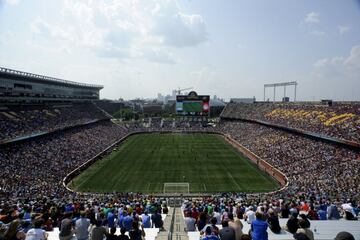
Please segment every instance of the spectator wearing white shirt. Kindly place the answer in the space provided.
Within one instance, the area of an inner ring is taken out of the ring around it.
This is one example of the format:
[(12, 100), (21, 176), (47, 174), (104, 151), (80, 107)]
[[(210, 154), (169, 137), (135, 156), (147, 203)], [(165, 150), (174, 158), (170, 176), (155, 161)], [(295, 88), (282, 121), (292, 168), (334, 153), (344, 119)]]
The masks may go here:
[(248, 210), (245, 212), (244, 216), (244, 220), (248, 222), (250, 225), (255, 219), (255, 212), (253, 210), (253, 206), (249, 206)]
[(44, 231), (46, 230), (41, 229), (43, 221), (40, 219), (38, 220), (36, 220), (34, 224), (34, 228), (29, 229), (26, 235), (26, 236), (25, 240), (47, 240), (48, 234)]

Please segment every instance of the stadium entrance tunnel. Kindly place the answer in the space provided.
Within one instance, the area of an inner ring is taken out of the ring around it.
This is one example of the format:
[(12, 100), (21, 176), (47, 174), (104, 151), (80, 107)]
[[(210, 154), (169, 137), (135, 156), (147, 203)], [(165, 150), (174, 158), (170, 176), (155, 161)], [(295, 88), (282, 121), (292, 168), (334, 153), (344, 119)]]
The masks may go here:
[[(63, 180), (63, 186), (72, 192), (89, 193), (137, 192), (166, 197), (177, 196), (202, 196), (222, 192), (255, 193), (274, 193), (284, 190), (288, 185), (288, 179), (282, 172), (256, 155), (229, 136), (218, 132), (188, 131), (177, 132), (167, 131), (153, 131), (151, 132), (137, 132), (131, 133), (115, 142), (103, 151), (69, 173)], [(165, 189), (165, 182), (168, 186)]]

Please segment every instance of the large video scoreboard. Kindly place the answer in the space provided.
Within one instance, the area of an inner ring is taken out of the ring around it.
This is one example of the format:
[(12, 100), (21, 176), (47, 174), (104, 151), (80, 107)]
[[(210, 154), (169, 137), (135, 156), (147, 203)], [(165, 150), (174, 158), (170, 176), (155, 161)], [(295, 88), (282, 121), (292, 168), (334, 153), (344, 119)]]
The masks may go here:
[(177, 95), (176, 98), (176, 112), (178, 115), (187, 116), (209, 116), (210, 110), (210, 96), (208, 95), (197, 95), (197, 93), (193, 91), (186, 95)]

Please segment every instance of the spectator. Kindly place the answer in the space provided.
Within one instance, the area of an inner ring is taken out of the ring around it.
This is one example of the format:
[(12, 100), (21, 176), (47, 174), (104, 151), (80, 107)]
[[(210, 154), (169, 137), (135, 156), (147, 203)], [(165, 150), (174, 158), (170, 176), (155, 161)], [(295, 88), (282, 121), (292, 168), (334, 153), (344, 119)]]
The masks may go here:
[(109, 235), (107, 228), (101, 225), (101, 220), (96, 220), (95, 222), (95, 226), (91, 231), (91, 240), (102, 240)]
[(213, 212), (213, 217), (215, 217), (217, 221), (216, 224), (221, 224), (221, 214), (219, 213), (219, 209), (216, 205)]
[(125, 231), (130, 231), (132, 227), (132, 224), (134, 220), (128, 213), (124, 211), (123, 214), (124, 217), (122, 223), (122, 227), (123, 227), (127, 230)]
[(219, 237), (215, 235), (212, 234), (212, 230), (210, 226), (208, 226), (205, 230), (205, 236), (202, 237), (201, 240), (219, 240)]
[(41, 229), (43, 223), (41, 219), (37, 219), (34, 224), (34, 228), (32, 228), (27, 231), (25, 240), (47, 240), (48, 234), (44, 231), (46, 230)]
[[(231, 228), (232, 226), (235, 232), (235, 238), (236, 240), (240, 240), (243, 233), (242, 231), (243, 227), (242, 223), (241, 223), (240, 219), (236, 219), (234, 222), (234, 225), (231, 225)], [(229, 221), (229, 225), (230, 227), (230, 223)]]
[(336, 235), (336, 236), (334, 240), (355, 240), (354, 236), (351, 233), (344, 231), (340, 232)]
[(273, 233), (278, 234), (281, 232), (281, 228), (279, 222), (279, 218), (277, 217), (272, 209), (271, 208), (268, 212), (269, 216), (267, 220), (268, 224), (270, 229)]
[(139, 223), (137, 221), (133, 221), (132, 226), (132, 228), (129, 233), (130, 240), (140, 240), (144, 238), (145, 236), (145, 232), (142, 225), (141, 226), (141, 231), (139, 228)]
[(219, 234), (221, 240), (235, 240), (236, 238), (236, 234), (234, 230), (234, 229), (229, 227), (228, 221), (223, 221), (222, 224), (222, 229), (220, 229)]
[(106, 240), (119, 240), (119, 236), (118, 236), (114, 233), (116, 233), (116, 227), (114, 226), (110, 228), (110, 233), (111, 234), (107, 235)]
[(110, 209), (108, 212), (107, 217), (107, 224), (109, 228), (111, 228), (115, 226), (115, 218), (114, 209)]
[(310, 240), (306, 234), (302, 233), (295, 233), (293, 236), (295, 240)]
[(198, 219), (197, 223), (198, 231), (201, 231), (206, 226), (208, 219), (207, 213), (204, 211), (200, 213)]
[(164, 204), (162, 210), (163, 215), (164, 214), (168, 214), (168, 209), (167, 204)]
[(253, 206), (249, 206), (247, 211), (245, 212), (244, 216), (244, 220), (247, 221), (250, 225), (255, 219), (255, 212), (253, 210)]
[(316, 211), (314, 205), (312, 205), (311, 204), (310, 209), (308, 212), (307, 217), (311, 220), (319, 220), (318, 211)]
[(288, 220), (286, 224), (286, 225), (285, 229), (290, 232), (290, 233), (295, 234), (299, 227), (298, 223), (297, 214), (292, 214)]
[(184, 220), (185, 222), (185, 231), (187, 232), (196, 231), (196, 227), (195, 226), (196, 220), (193, 218), (192, 218), (190, 213), (188, 212), (184, 213), (187, 214), (184, 216), (186, 216)]
[(296, 232), (297, 233), (302, 233), (306, 235), (309, 239), (310, 240), (314, 240), (314, 235), (312, 231), (309, 227), (309, 223), (305, 222), (307, 221), (303, 219), (300, 219), (299, 222), (299, 227)]
[(120, 235), (118, 238), (118, 240), (129, 240), (129, 238), (126, 234), (125, 236), (126, 230), (125, 228), (121, 228), (120, 231), (121, 234)]
[(65, 212), (64, 214), (64, 218), (61, 222), (59, 237), (60, 240), (69, 240), (73, 237), (74, 231), (73, 232), (72, 222), (71, 218), (72, 214), (71, 212)]
[(335, 204), (332, 203), (329, 207), (328, 205), (327, 211), (328, 219), (331, 220), (336, 220), (340, 219), (340, 214)]
[(164, 231), (163, 224), (162, 216), (161, 215), (159, 211), (156, 211), (151, 217), (152, 223), (152, 227), (158, 228), (162, 231)]
[(80, 218), (75, 222), (75, 234), (77, 239), (80, 240), (87, 240), (89, 237), (89, 232), (88, 230), (90, 225), (90, 221), (87, 217), (86, 219), (86, 214), (83, 210), (80, 214)]
[(268, 226), (267, 222), (265, 220), (264, 222), (264, 217), (260, 212), (256, 212), (256, 218), (251, 224), (251, 235), (253, 240), (267, 240), (268, 238), (267, 230)]
[(150, 228), (151, 226), (151, 218), (148, 214), (148, 212), (146, 209), (145, 211), (141, 216), (142, 222), (142, 226), (143, 224), (144, 228)]

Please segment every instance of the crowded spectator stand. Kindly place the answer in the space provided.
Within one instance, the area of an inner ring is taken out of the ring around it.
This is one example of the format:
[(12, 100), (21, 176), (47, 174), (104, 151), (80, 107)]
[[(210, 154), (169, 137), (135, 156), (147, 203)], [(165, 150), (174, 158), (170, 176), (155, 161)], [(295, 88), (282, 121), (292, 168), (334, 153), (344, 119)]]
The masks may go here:
[[(308, 217), (316, 218), (325, 215), (329, 219), (329, 209), (337, 209), (339, 218), (342, 218), (337, 226), (345, 225), (357, 229), (357, 221), (351, 222), (345, 220), (355, 220), (359, 213), (360, 171), (359, 154), (356, 150), (259, 124), (248, 122), (223, 120), (214, 127), (205, 127), (201, 124), (182, 121), (178, 122), (165, 120), (155, 121), (145, 126), (140, 122), (130, 122), (118, 125), (110, 121), (106, 115), (90, 103), (65, 108), (55, 114), (49, 111), (33, 112), (36, 117), (19, 118), (32, 111), (4, 111), (13, 116), (19, 116), (17, 120), (18, 125), (1, 121), (1, 125), (6, 133), (1, 136), (5, 140), (44, 131), (54, 130), (49, 134), (29, 138), (25, 141), (14, 141), (0, 146), (1, 176), (0, 188), (2, 201), (0, 207), (0, 222), (3, 235), (7, 239), (10, 234), (26, 234), (29, 229), (37, 226), (41, 222), (41, 229), (49, 231), (55, 228), (62, 232), (62, 220), (69, 218), (73, 226), (84, 215), (94, 227), (106, 226), (111, 229), (106, 220), (109, 216), (109, 212), (117, 216), (118, 223), (121, 217), (119, 213), (125, 211), (140, 222), (140, 216), (147, 211), (152, 214), (163, 210), (166, 199), (153, 196), (132, 193), (128, 194), (114, 193), (110, 194), (70, 192), (63, 184), (63, 180), (68, 174), (99, 154), (105, 154), (113, 150), (108, 147), (114, 145), (130, 134), (157, 131), (207, 132), (221, 134), (229, 137), (249, 151), (281, 171), (287, 178), (287, 187), (276, 192), (247, 194), (239, 193), (221, 193), (201, 198), (193, 203), (191, 198), (183, 202), (191, 203), (200, 214), (211, 205), (212, 209), (218, 208), (220, 213), (235, 211), (243, 226), (247, 226), (243, 219), (243, 214), (237, 214), (238, 205), (241, 213), (245, 213), (252, 206), (253, 210), (270, 215), (269, 210), (273, 209), (280, 218), (281, 226), (289, 216), (286, 212), (306, 212)], [(326, 223), (315, 224), (316, 219), (311, 219), (312, 232), (326, 230)], [(117, 225), (117, 234), (123, 225)], [(44, 121), (40, 126), (36, 119)], [(20, 129), (23, 124), (27, 130)], [(339, 229), (334, 227), (334, 232)]]

